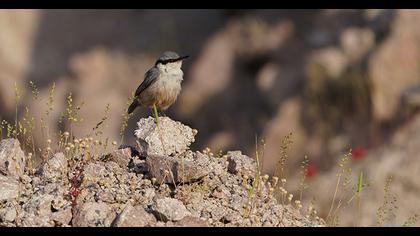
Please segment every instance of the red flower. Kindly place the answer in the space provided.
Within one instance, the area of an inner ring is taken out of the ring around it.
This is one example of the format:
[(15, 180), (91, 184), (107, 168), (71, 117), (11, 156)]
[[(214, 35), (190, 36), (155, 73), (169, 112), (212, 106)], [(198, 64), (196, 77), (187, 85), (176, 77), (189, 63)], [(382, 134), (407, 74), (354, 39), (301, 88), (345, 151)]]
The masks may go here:
[(366, 155), (366, 151), (367, 152), (365, 148), (361, 146), (356, 147), (353, 151), (352, 149), (352, 156), (353, 160), (359, 160), (363, 159)]
[(318, 171), (318, 167), (314, 164), (308, 164), (306, 168), (306, 176), (308, 177), (312, 177), (316, 176)]

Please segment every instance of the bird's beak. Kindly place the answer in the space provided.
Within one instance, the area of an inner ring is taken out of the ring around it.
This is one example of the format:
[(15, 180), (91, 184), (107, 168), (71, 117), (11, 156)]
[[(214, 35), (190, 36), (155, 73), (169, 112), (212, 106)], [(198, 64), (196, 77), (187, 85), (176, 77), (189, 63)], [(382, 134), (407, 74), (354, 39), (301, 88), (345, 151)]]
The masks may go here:
[(176, 59), (176, 61), (184, 60), (185, 59), (189, 57), (189, 55), (185, 55), (187, 56), (183, 56)]

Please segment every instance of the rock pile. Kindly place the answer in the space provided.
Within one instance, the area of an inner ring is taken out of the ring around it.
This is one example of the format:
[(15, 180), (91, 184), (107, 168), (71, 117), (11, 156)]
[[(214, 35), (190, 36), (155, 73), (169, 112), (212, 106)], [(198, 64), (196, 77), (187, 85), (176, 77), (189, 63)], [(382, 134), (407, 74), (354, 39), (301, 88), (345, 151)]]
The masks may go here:
[(0, 226), (114, 226), (118, 227), (135, 226), (318, 226), (324, 225), (323, 221), (316, 217), (303, 216), (304, 209), (298, 209), (291, 204), (281, 204), (275, 199), (273, 189), (277, 184), (265, 178), (257, 177), (258, 173), (255, 161), (238, 151), (216, 156), (209, 151), (195, 152), (189, 149), (197, 132), (189, 127), (163, 116), (157, 127), (153, 118), (141, 119), (138, 124), (139, 128), (134, 132), (138, 139), (138, 147), (122, 146), (117, 150), (77, 165), (68, 164), (78, 159), (62, 153), (57, 153), (39, 167), (33, 174), (25, 166), (26, 158), (17, 140), (11, 139), (1, 140), (0, 148)]

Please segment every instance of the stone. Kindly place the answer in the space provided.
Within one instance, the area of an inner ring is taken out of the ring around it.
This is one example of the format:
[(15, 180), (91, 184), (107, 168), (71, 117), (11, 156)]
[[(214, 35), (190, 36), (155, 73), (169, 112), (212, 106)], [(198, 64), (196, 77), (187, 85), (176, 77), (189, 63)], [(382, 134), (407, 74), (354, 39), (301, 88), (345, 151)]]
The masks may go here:
[(68, 165), (67, 160), (64, 154), (60, 152), (61, 153), (57, 153), (50, 159), (45, 163), (42, 169), (42, 173), (43, 177), (51, 181), (53, 181), (59, 179), (66, 178), (68, 171)]
[(24, 211), (19, 223), (18, 222), (18, 226), (29, 227), (50, 227), (55, 225), (51, 217), (52, 215), (52, 200), (54, 199), (54, 195), (48, 194), (43, 194), (39, 192), (39, 194), (33, 195), (22, 207)]
[(166, 226), (165, 223), (166, 222), (158, 221), (155, 226), (156, 227), (165, 227)]
[(17, 223), (17, 226), (22, 227), (52, 227), (55, 225), (53, 221), (50, 218), (50, 216), (38, 216), (33, 213), (26, 213), (23, 218), (19, 220), (19, 223)]
[(176, 199), (165, 197), (166, 198), (157, 199), (154, 205), (153, 204), (153, 209), (156, 217), (161, 220), (166, 222), (167, 221), (178, 221), (182, 219), (186, 216), (191, 214), (186, 208), (181, 201), (180, 201)]
[(104, 158), (107, 161), (113, 161), (117, 163), (121, 168), (127, 168), (132, 158), (132, 150), (130, 147), (126, 147), (126, 148), (116, 150), (106, 155)]
[(107, 172), (107, 171), (104, 165), (100, 163), (90, 163), (86, 165), (83, 171), (84, 178), (84, 182), (82, 182), (86, 185), (97, 182), (104, 178)]
[(34, 195), (28, 202), (28, 203), (23, 205), (25, 206), (23, 207), (26, 212), (33, 213), (40, 217), (48, 217), (50, 216), (52, 212), (51, 210), (52, 206), (52, 202), (55, 197), (53, 195), (49, 194), (37, 194), (39, 195)]
[(340, 48), (333, 47), (329, 47), (324, 49), (320, 49), (313, 52), (310, 57), (308, 66), (317, 66), (323, 69), (327, 77), (336, 78), (342, 74), (349, 64), (349, 60), (347, 56)]
[(417, 85), (407, 88), (402, 94), (402, 104), (408, 107), (415, 108), (419, 108), (420, 106), (420, 84), (417, 84)]
[(211, 209), (210, 213), (213, 220), (218, 221), (223, 218), (223, 216), (227, 215), (227, 211), (226, 207), (221, 206), (217, 206), (212, 209)]
[(140, 174), (144, 174), (148, 172), (148, 170), (146, 160), (143, 160), (139, 158), (135, 157), (133, 160), (132, 165), (129, 169), (135, 173)]
[(0, 209), (0, 222), (13, 222), (15, 219), (17, 215), (16, 209), (12, 206), (11, 207), (7, 207), (2, 209)]
[(185, 217), (179, 221), (175, 223), (175, 226), (188, 227), (208, 227), (209, 225), (209, 223), (205, 220), (201, 219), (197, 217), (189, 216), (187, 216)]
[(360, 28), (352, 27), (347, 29), (346, 29), (341, 33), (340, 38), (340, 43), (342, 48), (344, 52), (348, 57), (351, 62), (354, 62), (361, 59), (365, 55), (372, 49), (375, 43), (375, 35), (373, 31), (369, 29), (365, 28)]
[(0, 174), (17, 178), (23, 174), (26, 162), (26, 158), (20, 146), (20, 142), (16, 139), (5, 139), (0, 142)]
[(149, 174), (159, 182), (164, 182), (169, 184), (178, 183), (188, 183), (196, 181), (202, 178), (207, 175), (210, 171), (209, 164), (210, 164), (209, 160), (207, 156), (199, 152), (191, 153), (183, 156), (173, 157), (169, 156), (151, 155), (147, 157), (146, 162), (148, 168)]
[(229, 190), (225, 187), (220, 187), (219, 185), (219, 187), (214, 189), (211, 195), (213, 197), (217, 198), (224, 199), (230, 196), (230, 194)]
[(54, 208), (54, 211), (58, 211), (63, 209), (65, 207), (69, 205), (69, 202), (62, 197), (64, 196), (59, 196), (61, 195), (57, 196), (51, 201), (51, 206), (53, 210)]
[(95, 199), (99, 201), (99, 200), (107, 203), (115, 203), (115, 199), (113, 195), (113, 194), (108, 191), (101, 190), (100, 192), (95, 195), (96, 197)]
[(70, 207), (67, 208), (56, 212), (53, 212), (51, 216), (51, 217), (53, 221), (54, 221), (56, 225), (61, 226), (69, 225), (70, 221), (71, 223), (72, 216), (72, 212)]
[(156, 219), (153, 214), (147, 213), (141, 205), (132, 206), (131, 204), (128, 204), (124, 209), (117, 217), (113, 224), (113, 226), (120, 227), (139, 227), (152, 226), (156, 223)]
[(0, 201), (9, 200), (11, 200), (17, 198), (19, 194), (19, 182), (15, 179), (12, 177), (11, 177), (0, 175)]
[(373, 118), (378, 122), (384, 122), (389, 121), (396, 117), (401, 109), (401, 101), (404, 91), (419, 84), (420, 70), (420, 65), (416, 62), (420, 60), (420, 33), (416, 30), (420, 21), (420, 16), (417, 12), (408, 10), (398, 10), (392, 25), (392, 30), (385, 40), (369, 59), (368, 66), (368, 70), (372, 92), (371, 97), (373, 113)]
[(247, 156), (242, 154), (241, 151), (229, 151), (227, 154), (228, 158), (227, 159), (229, 164), (228, 165), (228, 171), (233, 174), (244, 173), (245, 173), (249, 172), (254, 174), (257, 172), (257, 168), (256, 161), (253, 159)]
[(103, 203), (87, 202), (77, 206), (76, 211), (74, 217), (72, 221), (72, 225), (78, 227), (109, 227), (115, 217), (115, 214), (107, 204)]
[(195, 141), (194, 137), (198, 132), (179, 122), (174, 121), (167, 117), (159, 117), (159, 127), (155, 123), (155, 118), (151, 117), (147, 118), (142, 118), (137, 124), (139, 129), (135, 130), (135, 135), (138, 139), (139, 150), (145, 149), (149, 155), (152, 154), (168, 156), (179, 154), (185, 152), (191, 144)]

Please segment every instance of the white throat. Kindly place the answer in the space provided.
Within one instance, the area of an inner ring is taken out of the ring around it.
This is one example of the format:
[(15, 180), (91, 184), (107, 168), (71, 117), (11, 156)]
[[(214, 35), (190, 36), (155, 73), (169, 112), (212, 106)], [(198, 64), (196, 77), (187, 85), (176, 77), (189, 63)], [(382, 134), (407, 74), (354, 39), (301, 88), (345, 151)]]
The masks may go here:
[(164, 65), (162, 64), (158, 64), (157, 67), (162, 75), (170, 77), (174, 77), (174, 79), (181, 80), (182, 82), (183, 78), (183, 71), (181, 70), (182, 62), (177, 62), (173, 63), (168, 63)]

